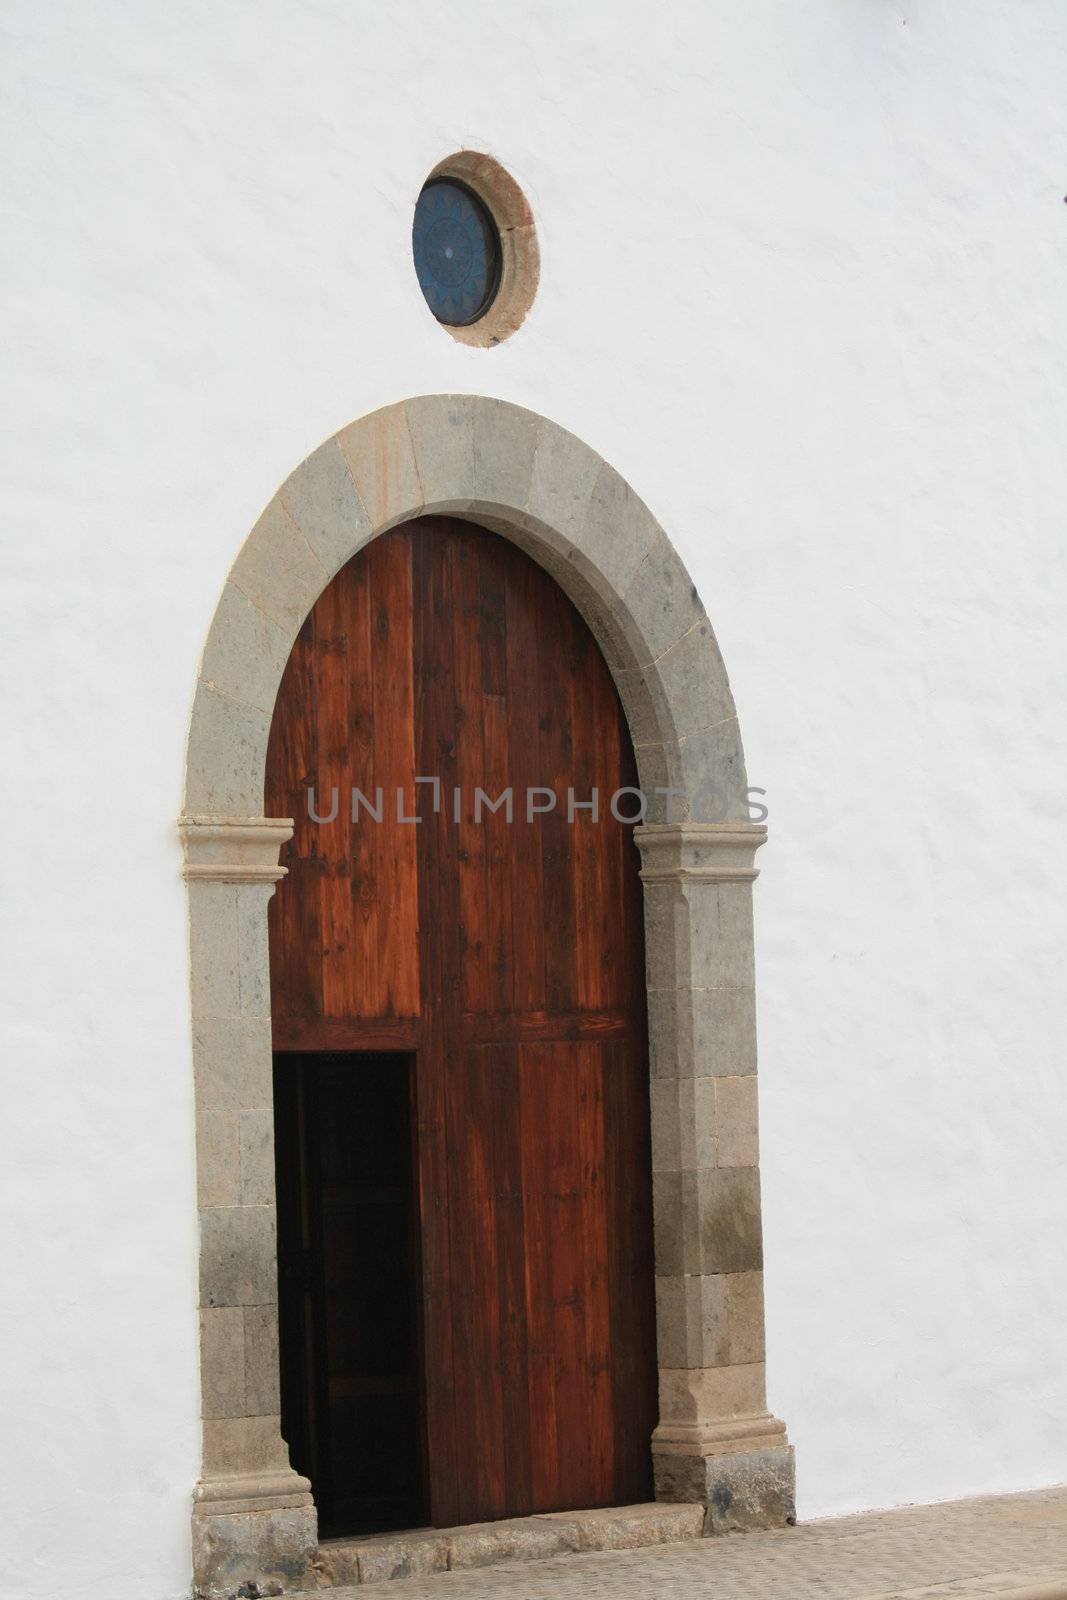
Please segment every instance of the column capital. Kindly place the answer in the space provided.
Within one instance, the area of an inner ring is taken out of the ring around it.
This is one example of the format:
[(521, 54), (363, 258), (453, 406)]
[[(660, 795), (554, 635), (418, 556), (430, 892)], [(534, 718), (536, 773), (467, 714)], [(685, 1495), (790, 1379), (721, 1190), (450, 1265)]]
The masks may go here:
[(185, 855), (183, 874), (187, 881), (202, 880), (230, 883), (275, 883), (286, 875), (287, 869), (278, 863), (279, 849), (292, 837), (294, 824), (291, 818), (233, 817), (214, 815), (184, 815), (177, 821)]
[(755, 851), (767, 840), (767, 828), (763, 824), (740, 822), (709, 823), (680, 822), (642, 825), (634, 829), (634, 839), (642, 855), (641, 879), (647, 883), (678, 882), (728, 883), (753, 881), (759, 874), (754, 862)]

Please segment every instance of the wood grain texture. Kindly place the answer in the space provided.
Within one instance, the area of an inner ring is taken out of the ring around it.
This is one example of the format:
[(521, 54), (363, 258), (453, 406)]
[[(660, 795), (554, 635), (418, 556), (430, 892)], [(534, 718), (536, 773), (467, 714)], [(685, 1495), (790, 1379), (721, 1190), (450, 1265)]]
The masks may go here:
[[(630, 829), (610, 816), (612, 793), (637, 782), (631, 745), (613, 682), (589, 630), (551, 578), (507, 541), (469, 525), (435, 517), (380, 537), (338, 574), (306, 621), (282, 682), (268, 756), (267, 812), (297, 819), (270, 917), (275, 1050), (414, 1050), (420, 1228), (425, 1431), (432, 1519), (438, 1526), (536, 1511), (643, 1500), (651, 1495), (649, 1440), (656, 1416), (647, 1058), (640, 885)], [(418, 790), (419, 824), (398, 821), (394, 791), (401, 786), (411, 816), (416, 775), (441, 779), (439, 811), (427, 785)], [(352, 821), (351, 788), (382, 797), (382, 822)], [(339, 789), (337, 818), (317, 826), (307, 816), (306, 789), (314, 783), (320, 815)], [(539, 785), (556, 794), (555, 808), (528, 819), (525, 792)], [(489, 807), (510, 785), (513, 817)], [(588, 801), (599, 790), (599, 815), (567, 803)]]

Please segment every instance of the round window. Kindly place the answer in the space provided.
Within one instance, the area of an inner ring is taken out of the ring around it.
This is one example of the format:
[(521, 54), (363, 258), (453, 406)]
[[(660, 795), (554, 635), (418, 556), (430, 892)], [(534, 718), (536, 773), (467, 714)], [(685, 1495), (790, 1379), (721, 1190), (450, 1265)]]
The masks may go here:
[(413, 252), (418, 281), (430, 309), (439, 321), (450, 326), (464, 326), (481, 319), (492, 303), (500, 283), (501, 245), (498, 229), (486, 205), (464, 184), (445, 177), (432, 179), (423, 188), (416, 205), (413, 229)]

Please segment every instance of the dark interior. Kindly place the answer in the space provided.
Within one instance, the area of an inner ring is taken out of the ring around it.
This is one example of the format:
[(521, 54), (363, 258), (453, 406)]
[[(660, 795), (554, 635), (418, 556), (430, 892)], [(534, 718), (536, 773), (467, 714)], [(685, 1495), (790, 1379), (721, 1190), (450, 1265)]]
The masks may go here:
[(278, 1227), (281, 1417), (293, 1467), (314, 1482), (322, 1536), (331, 1537), (421, 1525), (427, 1521), (418, 1293), (417, 1216), (413, 1182), (413, 1056), (399, 1053), (276, 1053), (274, 1067)]

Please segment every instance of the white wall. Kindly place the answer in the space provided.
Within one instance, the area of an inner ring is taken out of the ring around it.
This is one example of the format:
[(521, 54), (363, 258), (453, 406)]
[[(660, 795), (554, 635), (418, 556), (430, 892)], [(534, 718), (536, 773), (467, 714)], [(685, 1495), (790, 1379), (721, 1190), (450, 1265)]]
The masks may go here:
[[(731, 670), (754, 782), (768, 788), (772, 830), (757, 896), (771, 1403), (796, 1438), (802, 1515), (1067, 1479), (1064, 1234), (1065, 855), (1063, 447), (1067, 431), (1067, 10), (1061, 0), (741, 0), (722, 6), (564, 0), (518, 5), (182, 0), (8, 0), (3, 13), (4, 475), (4, 1043), (3, 1310), (5, 1594), (25, 1600), (165, 1600), (187, 1590), (189, 1493), (197, 1468), (194, 1215), (184, 902), (174, 833), (197, 656), (226, 570), (258, 512), (299, 458), (350, 418), (412, 392), (493, 393), (539, 410), (582, 435), (628, 477), (664, 523), (700, 585)], [(428, 169), (464, 144), (494, 152), (528, 190), (543, 241), (542, 291), (520, 335), (489, 353), (457, 346), (422, 305), (409, 258), (410, 207)]]

